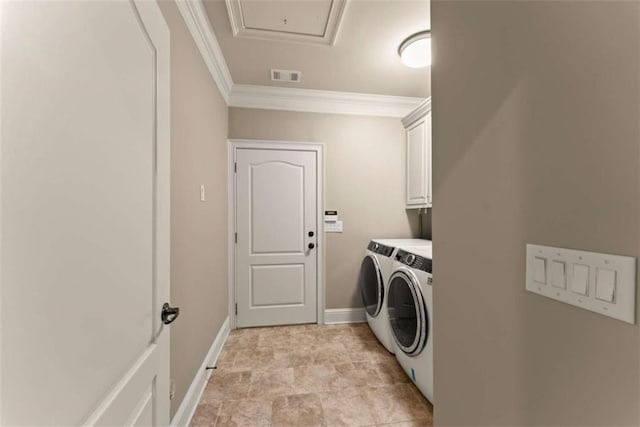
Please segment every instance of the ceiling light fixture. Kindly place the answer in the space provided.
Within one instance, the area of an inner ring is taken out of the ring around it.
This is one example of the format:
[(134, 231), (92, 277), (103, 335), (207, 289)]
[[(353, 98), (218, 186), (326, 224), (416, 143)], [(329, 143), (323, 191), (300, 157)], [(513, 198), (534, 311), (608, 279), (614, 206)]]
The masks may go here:
[(426, 30), (414, 34), (405, 39), (400, 45), (398, 49), (398, 53), (403, 63), (407, 66), (413, 68), (419, 68), (431, 66), (431, 30)]

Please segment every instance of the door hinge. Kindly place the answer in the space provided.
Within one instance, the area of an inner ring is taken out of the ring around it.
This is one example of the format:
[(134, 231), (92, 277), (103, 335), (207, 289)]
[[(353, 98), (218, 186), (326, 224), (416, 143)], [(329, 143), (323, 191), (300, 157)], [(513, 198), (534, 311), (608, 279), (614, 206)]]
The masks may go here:
[(238, 162), (234, 163), (234, 173), (237, 173), (237, 163)]
[(234, 239), (236, 244), (237, 244), (238, 240), (238, 236), (236, 232), (235, 235)]
[(236, 302), (235, 307), (235, 315), (239, 314), (238, 313), (238, 306)]

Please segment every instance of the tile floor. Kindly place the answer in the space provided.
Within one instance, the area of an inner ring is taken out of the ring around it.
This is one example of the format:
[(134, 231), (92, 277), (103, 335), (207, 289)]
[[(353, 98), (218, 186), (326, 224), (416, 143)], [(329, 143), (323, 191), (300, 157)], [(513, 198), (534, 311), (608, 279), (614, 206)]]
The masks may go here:
[(377, 341), (366, 324), (347, 325), (305, 325), (235, 330), (231, 332), (192, 421), (192, 426), (280, 426), (287, 427), (312, 426), (432, 426), (433, 408), (409, 380), (393, 355), (389, 354)]

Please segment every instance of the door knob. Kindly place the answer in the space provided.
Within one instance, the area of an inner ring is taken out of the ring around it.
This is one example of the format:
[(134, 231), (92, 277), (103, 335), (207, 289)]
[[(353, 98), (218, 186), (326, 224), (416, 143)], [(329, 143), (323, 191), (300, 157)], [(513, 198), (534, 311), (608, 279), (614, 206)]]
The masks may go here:
[(168, 303), (164, 303), (162, 307), (161, 317), (162, 321), (165, 325), (171, 324), (172, 322), (176, 320), (179, 315), (180, 311), (180, 307), (171, 307)]
[(315, 244), (313, 243), (309, 243), (308, 246), (309, 249), (313, 249), (315, 248)]

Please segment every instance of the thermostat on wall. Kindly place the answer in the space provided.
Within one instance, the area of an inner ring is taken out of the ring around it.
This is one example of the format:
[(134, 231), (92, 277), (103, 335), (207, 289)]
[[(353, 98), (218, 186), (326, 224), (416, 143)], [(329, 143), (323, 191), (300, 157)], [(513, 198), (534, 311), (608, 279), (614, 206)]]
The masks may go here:
[(327, 222), (334, 222), (338, 221), (338, 212), (336, 211), (325, 211), (324, 221)]

